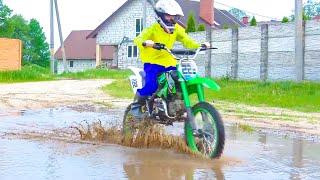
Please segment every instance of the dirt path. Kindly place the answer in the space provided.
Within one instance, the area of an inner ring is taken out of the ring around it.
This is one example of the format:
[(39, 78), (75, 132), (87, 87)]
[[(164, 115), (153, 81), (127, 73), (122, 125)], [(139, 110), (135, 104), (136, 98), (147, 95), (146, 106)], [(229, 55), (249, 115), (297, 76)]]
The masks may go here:
[(22, 83), (10, 84), (0, 84), (0, 110), (6, 111), (7, 110), (14, 110), (33, 109), (54, 107), (61, 106), (71, 105), (94, 104), (103, 104), (109, 106), (116, 106), (121, 107), (125, 105), (121, 99), (120, 101), (105, 94), (100, 88), (112, 82), (112, 80), (61, 80), (59, 81), (35, 82)]
[[(61, 80), (59, 81), (37, 82), (9, 84), (0, 84), (0, 112), (3, 111), (46, 108), (73, 105), (71, 106), (84, 105), (95, 105), (100, 104), (108, 107), (117, 108), (123, 110), (130, 102), (130, 100), (122, 99), (117, 99), (105, 94), (100, 88), (112, 82), (112, 80)], [(304, 133), (320, 135), (320, 113), (306, 113), (300, 112), (277, 108), (257, 107), (231, 103), (220, 101), (216, 101), (214, 104), (218, 109), (223, 117), (224, 121), (228, 122), (245, 124), (256, 127), (278, 129)]]
[(220, 112), (223, 117), (224, 121), (248, 125), (265, 129), (284, 130), (299, 133), (309, 134), (320, 135), (320, 113), (309, 113), (294, 111), (286, 109), (279, 108), (265, 107), (257, 107), (220, 101), (216, 101), (214, 105), (215, 105)]

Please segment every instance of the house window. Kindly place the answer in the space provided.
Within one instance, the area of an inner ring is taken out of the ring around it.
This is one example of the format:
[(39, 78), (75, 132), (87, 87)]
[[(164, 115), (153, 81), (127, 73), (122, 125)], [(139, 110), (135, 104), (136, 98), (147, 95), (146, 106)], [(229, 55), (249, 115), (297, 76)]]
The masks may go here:
[(136, 19), (136, 36), (137, 36), (142, 32), (143, 28), (143, 20), (141, 17), (140, 19)]
[(134, 46), (133, 49), (133, 57), (137, 57), (138, 55), (138, 51), (137, 46)]
[(128, 46), (128, 57), (132, 57), (132, 46)]
[(129, 58), (136, 58), (138, 55), (138, 51), (137, 46), (128, 46), (128, 52), (127, 53)]
[(71, 68), (74, 66), (74, 61), (70, 61), (70, 64), (69, 64)]

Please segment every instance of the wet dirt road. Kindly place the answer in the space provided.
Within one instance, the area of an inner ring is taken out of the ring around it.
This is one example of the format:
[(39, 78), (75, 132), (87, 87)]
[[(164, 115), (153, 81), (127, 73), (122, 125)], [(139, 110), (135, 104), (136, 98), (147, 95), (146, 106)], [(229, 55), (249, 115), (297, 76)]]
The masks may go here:
[[(99, 141), (81, 140), (78, 131), (72, 127), (100, 120), (105, 127), (117, 125), (122, 119), (122, 110), (106, 109), (89, 106), (76, 106), (35, 110), (13, 111), (0, 112), (0, 179), (320, 179), (320, 156), (319, 151), (320, 147), (319, 138), (315, 136), (302, 137), (298, 134), (284, 132), (280, 133), (269, 130), (258, 130), (254, 132), (245, 132), (233, 124), (226, 124), (226, 142), (224, 154), (220, 160), (206, 160), (190, 156), (190, 155), (177, 153), (172, 150), (167, 150), (136, 148), (131, 148)], [(177, 124), (167, 128), (168, 133), (182, 134), (182, 124)]]

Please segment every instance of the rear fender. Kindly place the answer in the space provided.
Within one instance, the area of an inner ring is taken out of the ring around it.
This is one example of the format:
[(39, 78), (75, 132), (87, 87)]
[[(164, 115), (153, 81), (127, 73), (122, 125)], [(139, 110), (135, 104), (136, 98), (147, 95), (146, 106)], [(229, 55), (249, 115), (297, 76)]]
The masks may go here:
[(134, 94), (136, 94), (137, 89), (141, 89), (143, 85), (143, 81), (144, 77), (143, 75), (144, 71), (141, 69), (134, 67), (129, 67), (129, 68), (134, 74), (129, 77), (131, 86)]

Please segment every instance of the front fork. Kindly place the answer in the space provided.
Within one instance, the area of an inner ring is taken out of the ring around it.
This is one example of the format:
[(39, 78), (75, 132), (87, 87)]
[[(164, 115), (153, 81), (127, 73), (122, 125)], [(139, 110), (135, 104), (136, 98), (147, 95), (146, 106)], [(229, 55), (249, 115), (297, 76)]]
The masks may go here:
[[(187, 117), (187, 122), (191, 127), (194, 133), (194, 135), (197, 131), (197, 128), (192, 110), (191, 104), (187, 87), (187, 85), (181, 74), (179, 74), (179, 79), (181, 87), (183, 97), (185, 106), (186, 107)], [(197, 87), (197, 93), (199, 102), (203, 102), (204, 100), (203, 86), (200, 84), (198, 84)]]

